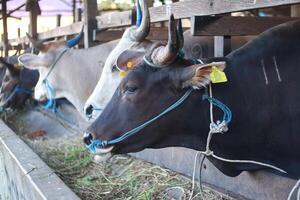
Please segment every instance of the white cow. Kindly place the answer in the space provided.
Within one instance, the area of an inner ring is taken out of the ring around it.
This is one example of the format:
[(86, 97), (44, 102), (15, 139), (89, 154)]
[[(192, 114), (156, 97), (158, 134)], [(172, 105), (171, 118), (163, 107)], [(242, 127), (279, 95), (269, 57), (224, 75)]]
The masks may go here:
[[(87, 49), (70, 49), (67, 41), (59, 41), (47, 42), (37, 41), (30, 38), (31, 41), (40, 51), (39, 55), (29, 54), (24, 54), (19, 57), (19, 62), (26, 67), (32, 69), (38, 69), (40, 76), (34, 91), (34, 98), (39, 101), (43, 101), (49, 97), (43, 81), (49, 72), (47, 79), (53, 90), (53, 99), (61, 98), (65, 98), (72, 103), (79, 112), (84, 116), (85, 116), (83, 112), (84, 104), (89, 96), (90, 96), (100, 77), (106, 59), (118, 42), (118, 40), (103, 44)], [(50, 67), (57, 61), (52, 70)]]

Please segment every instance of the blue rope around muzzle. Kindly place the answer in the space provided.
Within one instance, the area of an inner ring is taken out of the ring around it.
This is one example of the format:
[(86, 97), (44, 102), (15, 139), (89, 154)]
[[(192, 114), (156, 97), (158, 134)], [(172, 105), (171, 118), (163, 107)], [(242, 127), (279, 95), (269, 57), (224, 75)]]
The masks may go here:
[[(162, 112), (156, 116), (140, 125), (138, 127), (131, 129), (133, 130), (128, 131), (119, 137), (115, 139), (111, 140), (103, 140), (97, 139), (93, 140), (92, 139), (90, 144), (85, 146), (95, 155), (97, 147), (98, 148), (103, 148), (107, 146), (108, 145), (113, 145), (119, 143), (123, 141), (129, 137), (137, 133), (144, 128), (150, 124), (181, 105), (189, 96), (192, 93), (193, 89), (188, 89), (183, 96), (166, 109)], [(207, 100), (206, 99), (214, 105), (220, 108), (224, 113), (223, 119), (227, 125), (231, 122), (232, 114), (229, 108), (221, 102), (214, 98), (206, 96), (208, 95), (203, 95), (203, 100)]]

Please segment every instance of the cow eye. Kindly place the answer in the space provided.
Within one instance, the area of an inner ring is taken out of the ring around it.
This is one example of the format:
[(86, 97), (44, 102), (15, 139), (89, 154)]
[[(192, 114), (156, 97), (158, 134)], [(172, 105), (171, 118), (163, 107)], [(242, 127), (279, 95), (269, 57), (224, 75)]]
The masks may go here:
[(138, 88), (135, 86), (126, 86), (125, 91), (125, 93), (130, 94), (132, 94), (136, 92)]
[(110, 70), (113, 72), (119, 71), (116, 65), (113, 65), (112, 69)]

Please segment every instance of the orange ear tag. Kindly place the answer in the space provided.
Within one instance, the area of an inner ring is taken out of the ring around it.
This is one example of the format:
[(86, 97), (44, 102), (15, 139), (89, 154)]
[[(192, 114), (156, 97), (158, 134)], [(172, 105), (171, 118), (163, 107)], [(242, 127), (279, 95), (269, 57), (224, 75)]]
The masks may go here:
[(120, 70), (119, 75), (121, 77), (122, 77), (126, 76), (126, 72), (122, 70)]
[(127, 67), (128, 69), (132, 69), (133, 68), (133, 64), (130, 60), (128, 63), (127, 61)]

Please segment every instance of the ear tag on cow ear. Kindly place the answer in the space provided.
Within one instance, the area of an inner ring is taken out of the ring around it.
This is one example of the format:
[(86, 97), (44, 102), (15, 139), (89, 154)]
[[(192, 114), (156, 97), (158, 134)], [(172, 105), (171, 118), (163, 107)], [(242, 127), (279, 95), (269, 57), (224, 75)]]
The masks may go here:
[(133, 62), (129, 61), (128, 63), (127, 61), (127, 67), (128, 69), (132, 69), (133, 67)]
[(213, 84), (214, 83), (220, 83), (227, 82), (227, 79), (226, 74), (215, 66), (212, 66), (212, 72), (210, 74), (210, 78)]
[(126, 76), (126, 72), (124, 70), (120, 70), (119, 75), (121, 77), (122, 77)]

